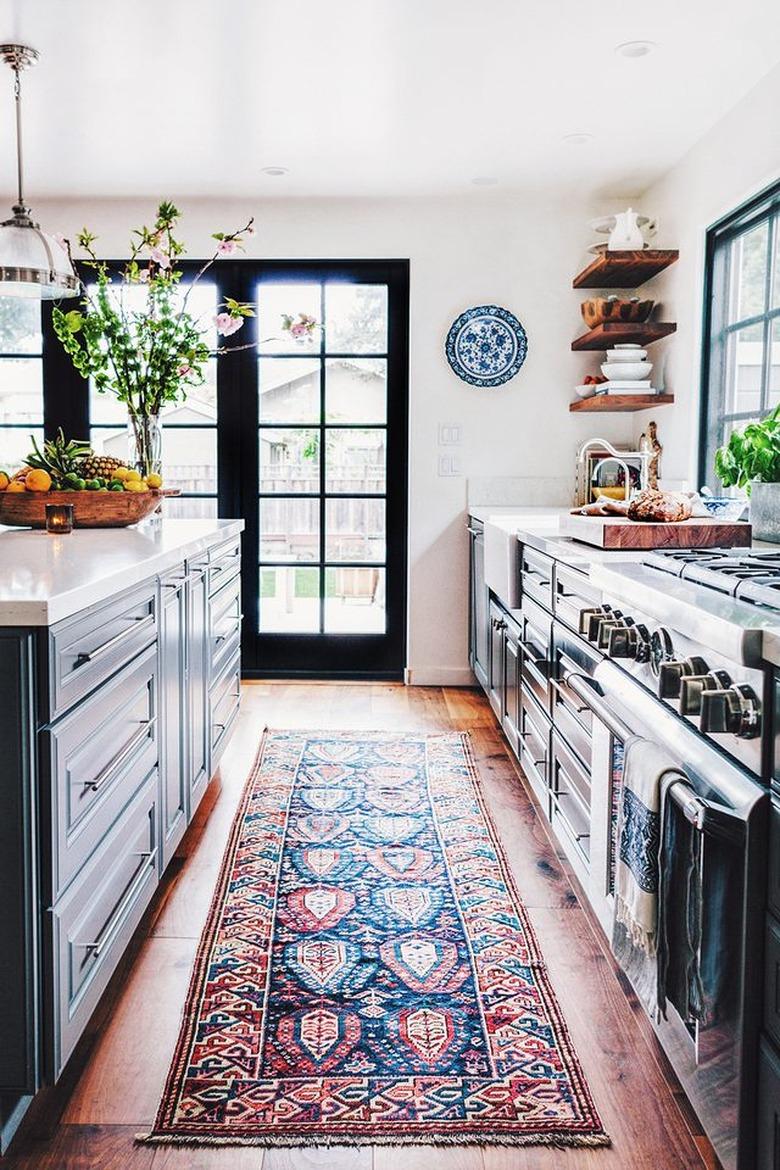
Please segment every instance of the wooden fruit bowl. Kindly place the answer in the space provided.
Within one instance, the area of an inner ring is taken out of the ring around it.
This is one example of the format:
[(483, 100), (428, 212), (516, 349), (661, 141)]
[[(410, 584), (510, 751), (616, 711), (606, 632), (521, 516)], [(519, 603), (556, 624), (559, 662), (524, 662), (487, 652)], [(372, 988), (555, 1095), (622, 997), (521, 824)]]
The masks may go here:
[(0, 525), (44, 528), (46, 520), (45, 508), (47, 504), (72, 504), (74, 509), (74, 528), (112, 528), (123, 527), (138, 523), (156, 509), (161, 501), (163, 492), (151, 489), (144, 493), (81, 491), (33, 492), (0, 492)]
[(582, 315), (586, 323), (592, 328), (609, 322), (642, 323), (648, 319), (654, 307), (654, 300), (636, 301), (610, 300), (604, 297), (596, 297), (584, 301), (581, 306)]

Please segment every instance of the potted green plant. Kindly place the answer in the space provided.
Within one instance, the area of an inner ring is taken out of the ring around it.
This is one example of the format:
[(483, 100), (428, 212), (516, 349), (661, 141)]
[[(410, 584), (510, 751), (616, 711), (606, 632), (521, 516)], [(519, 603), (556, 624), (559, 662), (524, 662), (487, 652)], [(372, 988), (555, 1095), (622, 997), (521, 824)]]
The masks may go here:
[(725, 487), (735, 486), (744, 489), (750, 500), (750, 518), (755, 538), (780, 543), (780, 405), (759, 421), (747, 424), (743, 429), (733, 431), (727, 442), (716, 452), (715, 471)]
[[(111, 393), (127, 407), (130, 461), (144, 475), (161, 472), (162, 454), (161, 412), (165, 406), (185, 399), (188, 390), (204, 383), (209, 357), (249, 347), (223, 345), (213, 350), (204, 342), (204, 323), (192, 314), (189, 301), (192, 289), (219, 258), (234, 255), (253, 232), (253, 219), (237, 231), (213, 233), (214, 252), (180, 290), (184, 274), (178, 262), (186, 249), (176, 233), (180, 211), (168, 201), (160, 203), (152, 226), (135, 229), (131, 234), (130, 257), (118, 276), (96, 252), (96, 236), (85, 227), (78, 235), (78, 244), (87, 256), (80, 263), (92, 273), (91, 287), (83, 282), (81, 307), (68, 311), (53, 309), (53, 327), (78, 372), (91, 379), (99, 393)], [(254, 317), (254, 306), (228, 298), (219, 305), (211, 323), (222, 339), (238, 332), (247, 317)], [(280, 329), (296, 342), (304, 342), (319, 326), (313, 317), (283, 314)], [(62, 240), (63, 245), (71, 256), (70, 241)]]

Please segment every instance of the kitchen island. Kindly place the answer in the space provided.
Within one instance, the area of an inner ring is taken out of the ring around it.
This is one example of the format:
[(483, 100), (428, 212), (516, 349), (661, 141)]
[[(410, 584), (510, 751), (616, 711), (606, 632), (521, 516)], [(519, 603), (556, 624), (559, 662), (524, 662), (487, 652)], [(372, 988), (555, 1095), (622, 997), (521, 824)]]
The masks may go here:
[(57, 1080), (86, 1027), (218, 765), (236, 720), (240, 699), (241, 579), (240, 520), (161, 520), (132, 529), (82, 530), (56, 537), (41, 531), (0, 529), (0, 735), (4, 758), (0, 836), (0, 921), (3, 943), (0, 973), (0, 1140), (4, 1150), (36, 1091)]

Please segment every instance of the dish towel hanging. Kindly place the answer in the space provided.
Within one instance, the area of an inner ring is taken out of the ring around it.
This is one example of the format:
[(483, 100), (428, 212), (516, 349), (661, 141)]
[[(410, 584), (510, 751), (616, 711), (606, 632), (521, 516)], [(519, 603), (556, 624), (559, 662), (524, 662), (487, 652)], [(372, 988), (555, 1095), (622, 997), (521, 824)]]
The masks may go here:
[(658, 958), (659, 889), (659, 861), (666, 795), (671, 784), (684, 778), (674, 760), (661, 745), (636, 737), (625, 744), (625, 761), (618, 822), (615, 885), (615, 910), (612, 941), (613, 953), (651, 1016), (657, 1018), (659, 1007)]

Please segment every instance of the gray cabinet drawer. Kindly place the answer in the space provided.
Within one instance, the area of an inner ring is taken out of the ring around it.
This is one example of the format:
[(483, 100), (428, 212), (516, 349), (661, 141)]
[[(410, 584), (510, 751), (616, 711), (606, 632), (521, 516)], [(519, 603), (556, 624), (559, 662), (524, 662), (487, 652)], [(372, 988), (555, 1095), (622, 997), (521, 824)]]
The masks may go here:
[(758, 1170), (780, 1170), (780, 1059), (775, 1051), (766, 1041), (762, 1041), (759, 1064), (758, 1115), (758, 1156), (756, 1164)]
[(780, 918), (780, 805), (773, 800), (770, 807), (769, 856), (769, 876), (768, 903), (771, 910)]
[(210, 598), (210, 635), (211, 677), (216, 678), (221, 672), (229, 659), (235, 655), (240, 641), (242, 615), (241, 610), (241, 575), (235, 575)]
[(562, 825), (567, 835), (586, 861), (590, 856), (590, 799), (591, 795), (589, 774), (584, 770), (574, 754), (570, 752), (555, 729), (552, 735), (552, 753), (550, 775), (551, 798), (555, 815), (554, 822)]
[(236, 655), (219, 678), (215, 680), (210, 692), (211, 728), (211, 772), (215, 769), (229, 737), (229, 732), (238, 713), (240, 702), (240, 658)]
[(780, 923), (770, 915), (767, 915), (766, 923), (765, 944), (764, 1012), (764, 1028), (780, 1047)]
[(549, 756), (550, 724), (544, 713), (539, 709), (530, 695), (521, 691), (520, 718), (520, 761), (524, 773), (541, 803), (545, 814), (549, 816), (549, 793), (547, 774)]
[(554, 615), (576, 633), (579, 633), (580, 613), (584, 609), (601, 605), (601, 592), (591, 584), (584, 573), (555, 561), (554, 571)]
[(523, 626), (522, 645), (523, 649), (521, 665), (522, 687), (530, 693), (542, 707), (547, 708), (549, 701), (548, 679), (550, 666), (551, 642), (551, 620), (548, 614), (537, 605), (525, 598), (523, 604)]
[(548, 556), (523, 544), (521, 555), (521, 587), (522, 595), (531, 597), (545, 608), (548, 612), (552, 612), (553, 598), (553, 560)]
[(241, 547), (239, 538), (231, 538), (231, 540), (220, 545), (211, 550), (209, 562), (209, 593), (213, 595), (240, 572), (241, 558)]
[(104, 844), (63, 898), (54, 907), (52, 913), (53, 1004), (54, 1008), (52, 1051), (53, 1077), (58, 1076), (82, 1033), (147, 906), (157, 882), (157, 798), (158, 776), (155, 770)]
[(44, 895), (55, 901), (97, 847), (159, 759), (157, 707), (157, 647), (151, 646), (82, 704), (48, 731), (43, 740), (48, 746), (50, 783), (49, 798), (51, 809), (51, 876)]
[(52, 627), (49, 637), (50, 671), (49, 721), (58, 718), (77, 701), (87, 695), (157, 638), (157, 582), (152, 580), (102, 605), (91, 609)]

